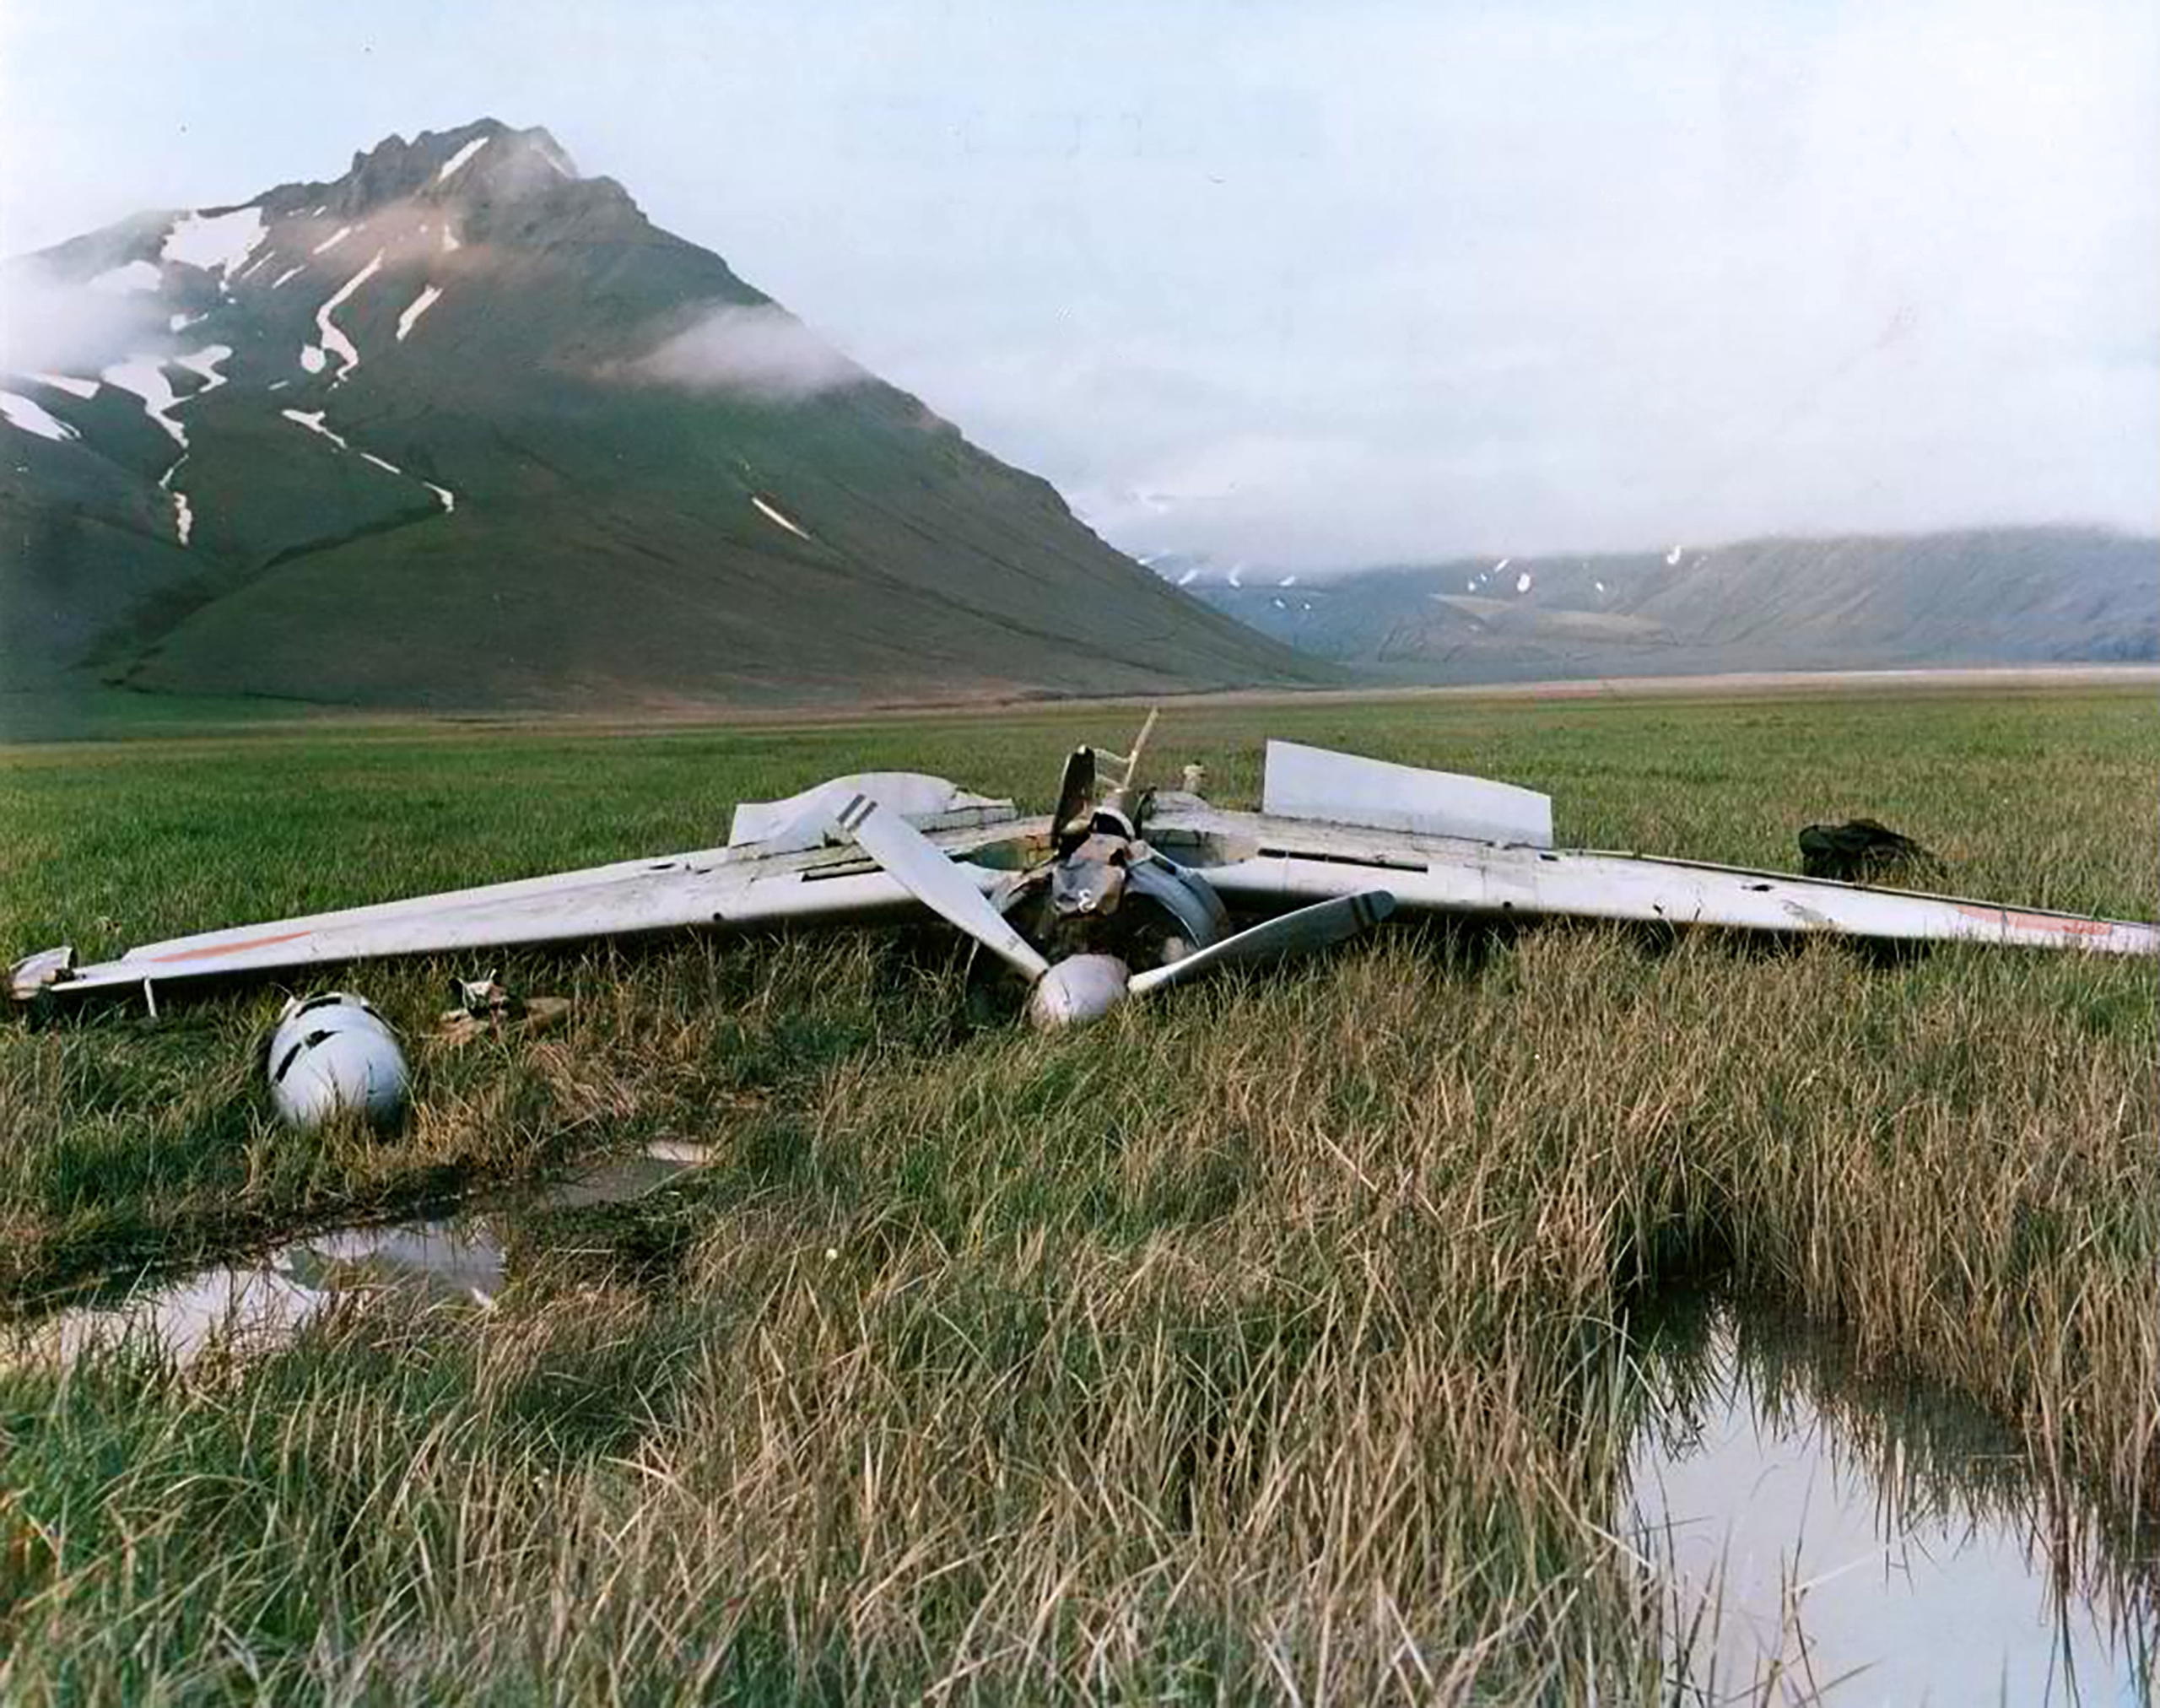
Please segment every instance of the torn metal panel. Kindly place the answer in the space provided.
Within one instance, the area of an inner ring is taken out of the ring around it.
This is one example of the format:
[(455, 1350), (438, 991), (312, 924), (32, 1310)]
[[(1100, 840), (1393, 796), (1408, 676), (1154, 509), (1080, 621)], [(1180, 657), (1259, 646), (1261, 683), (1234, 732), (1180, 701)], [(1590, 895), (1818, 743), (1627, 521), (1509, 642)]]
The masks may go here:
[(753, 847), (763, 853), (782, 853), (840, 845), (847, 840), (835, 832), (832, 816), (856, 796), (864, 796), (926, 831), (1010, 822), (1018, 816), (1012, 802), (969, 793), (944, 778), (919, 773), (882, 772), (850, 775), (829, 781), (777, 802), (743, 802), (734, 809), (728, 844), (732, 850)]
[(1476, 777), (1421, 769), (1272, 739), (1266, 743), (1262, 813), (1280, 818), (1547, 847), (1552, 841), (1551, 797), (1524, 788)]
[(23, 957), (10, 967), (8, 983), (9, 995), (15, 1001), (27, 1003), (35, 998), (40, 992), (72, 976), (75, 955), (72, 947), (64, 945)]

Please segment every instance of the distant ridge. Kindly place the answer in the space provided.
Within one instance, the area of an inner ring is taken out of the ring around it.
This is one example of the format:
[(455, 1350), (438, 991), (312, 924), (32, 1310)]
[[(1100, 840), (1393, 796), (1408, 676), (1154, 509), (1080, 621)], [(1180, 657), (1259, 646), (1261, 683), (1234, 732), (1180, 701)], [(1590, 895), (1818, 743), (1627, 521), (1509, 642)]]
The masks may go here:
[(1047, 483), (991, 458), (922, 404), (847, 360), (710, 252), (651, 225), (619, 184), (583, 176), (551, 135), (485, 120), (359, 152), (336, 181), (285, 184), (229, 208), (141, 215), (7, 265), (9, 301), (23, 305), (0, 368), (0, 688), (41, 695), (92, 678), (164, 693), (265, 695), (330, 704), (454, 708), (836, 705), (1009, 695), (1175, 690), (1326, 678), (1331, 671), (1168, 588), (1089, 532)]
[(1639, 553), (1465, 558), (1293, 579), (1245, 566), (1236, 579), (1194, 559), (1158, 560), (1156, 566), (1228, 614), (1315, 656), (1405, 681), (1493, 681), (1755, 671), (2160, 660), (2160, 541), (2080, 527), (1984, 529), (1913, 535), (1769, 538)]

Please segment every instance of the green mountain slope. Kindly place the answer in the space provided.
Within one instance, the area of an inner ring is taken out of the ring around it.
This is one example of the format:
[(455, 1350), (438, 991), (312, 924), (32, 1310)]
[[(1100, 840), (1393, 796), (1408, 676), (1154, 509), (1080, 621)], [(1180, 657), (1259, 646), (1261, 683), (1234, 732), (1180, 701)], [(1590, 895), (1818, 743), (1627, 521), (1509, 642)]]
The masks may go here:
[(462, 707), (846, 703), (1011, 693), (1169, 690), (1325, 678), (1328, 669), (1169, 589), (1088, 532), (1048, 484), (982, 453), (920, 403), (845, 361), (709, 252), (655, 228), (611, 180), (581, 178), (550, 137), (486, 122), (375, 148), (335, 182), (284, 185), (232, 210), (143, 216), (10, 266), (10, 297), (53, 305), (51, 348), (10, 338), (0, 403), (0, 684), (32, 693), (89, 676), (160, 692), (264, 695), (353, 705)]

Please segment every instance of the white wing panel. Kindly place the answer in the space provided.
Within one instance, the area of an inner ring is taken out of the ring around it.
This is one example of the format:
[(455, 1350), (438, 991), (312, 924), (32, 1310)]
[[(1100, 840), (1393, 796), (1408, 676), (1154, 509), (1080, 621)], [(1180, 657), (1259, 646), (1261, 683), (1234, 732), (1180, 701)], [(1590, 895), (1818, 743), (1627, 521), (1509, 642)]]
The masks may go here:
[(1272, 739), (1266, 745), (1261, 812), (1274, 817), (1546, 847), (1552, 841), (1550, 797), (1514, 786), (1461, 775), (1425, 770)]
[[(325, 965), (368, 959), (537, 944), (687, 928), (863, 919), (920, 910), (921, 904), (895, 878), (859, 861), (828, 855), (786, 859), (747, 859), (710, 853), (640, 862), (227, 929), (138, 946), (115, 960), (65, 971), (50, 987), (61, 997), (102, 987), (128, 986)], [(26, 998), (44, 983), (35, 974), (51, 958), (34, 955), (19, 965), (14, 994)], [(1007, 874), (960, 860), (954, 868), (986, 894), (996, 889)]]
[(1883, 939), (1969, 941), (2001, 945), (2160, 955), (2160, 927), (2007, 907), (1984, 901), (1869, 889), (1771, 873), (1616, 855), (1559, 853), (1465, 844), (1459, 853), (1430, 853), (1422, 871), (1397, 863), (1362, 865), (1337, 853), (1323, 858), (1270, 853), (1204, 869), (1204, 877), (1230, 902), (1305, 901), (1383, 886), (1394, 895), (1401, 911), (1494, 915), (1565, 916), (1793, 932), (1821, 930)]

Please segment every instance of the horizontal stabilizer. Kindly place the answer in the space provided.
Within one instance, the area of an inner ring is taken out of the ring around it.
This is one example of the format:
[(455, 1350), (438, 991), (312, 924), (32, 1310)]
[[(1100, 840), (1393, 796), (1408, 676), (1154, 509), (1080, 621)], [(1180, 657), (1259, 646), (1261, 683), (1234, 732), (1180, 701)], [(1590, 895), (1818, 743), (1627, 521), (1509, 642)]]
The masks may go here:
[(1275, 817), (1545, 847), (1552, 844), (1551, 797), (1529, 790), (1466, 776), (1425, 770), (1272, 739), (1266, 745), (1262, 813)]

